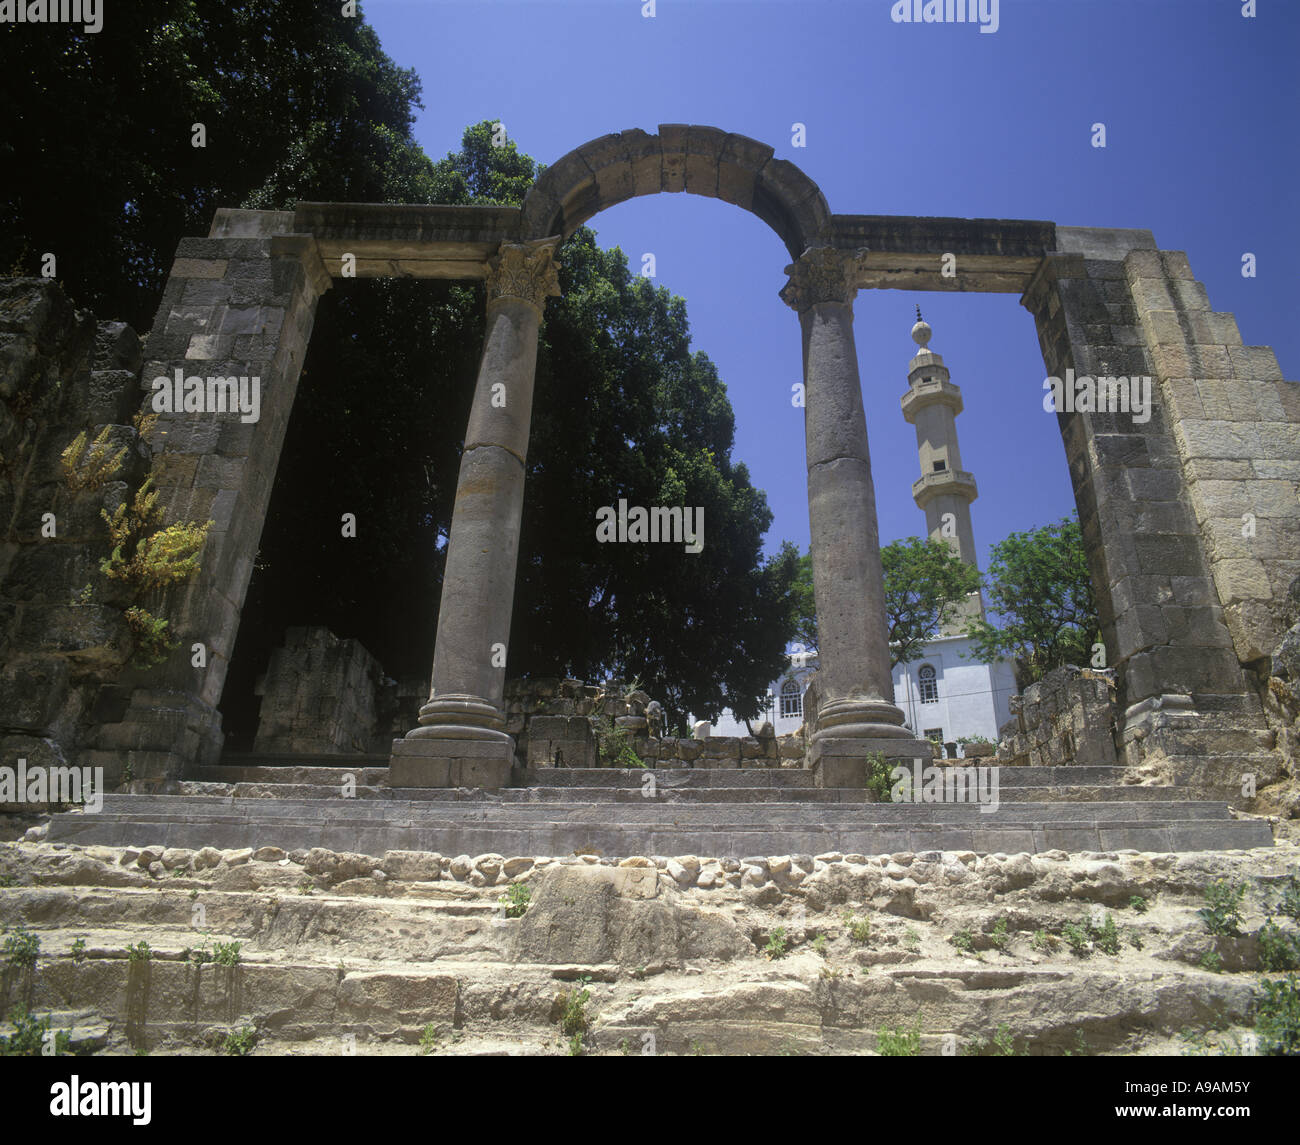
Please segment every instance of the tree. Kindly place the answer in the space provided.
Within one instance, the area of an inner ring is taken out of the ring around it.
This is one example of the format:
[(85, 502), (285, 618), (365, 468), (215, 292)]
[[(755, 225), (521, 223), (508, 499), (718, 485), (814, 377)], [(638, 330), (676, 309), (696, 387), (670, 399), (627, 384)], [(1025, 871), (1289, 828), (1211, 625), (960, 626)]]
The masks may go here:
[[(891, 543), (881, 549), (886, 611), (892, 666), (918, 659), (924, 646), (946, 625), (954, 619), (968, 594), (980, 588), (979, 570), (965, 563), (942, 541), (911, 537)], [(797, 615), (796, 636), (810, 646), (817, 646), (817, 626), (812, 586), (811, 552), (801, 556), (795, 588)]]
[(970, 627), (974, 653), (985, 664), (1006, 656), (1013, 659), (1020, 688), (1040, 679), (1046, 672), (1063, 665), (1088, 663), (1093, 635), (1098, 631), (1097, 608), (1078, 520), (1067, 518), (1056, 524), (1012, 534), (992, 548), (987, 584), (989, 610), (1001, 620), (1000, 628), (981, 620)]

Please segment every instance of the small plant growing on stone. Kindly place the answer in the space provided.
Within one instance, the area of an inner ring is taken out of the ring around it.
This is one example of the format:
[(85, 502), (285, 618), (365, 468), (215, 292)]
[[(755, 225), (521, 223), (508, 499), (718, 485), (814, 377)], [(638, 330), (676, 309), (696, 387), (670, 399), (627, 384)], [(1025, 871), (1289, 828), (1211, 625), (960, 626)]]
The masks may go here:
[(436, 1047), (439, 1040), (439, 1035), (433, 1023), (428, 1023), (423, 1028), (419, 1043), (420, 1049), (422, 1054), (427, 1055)]
[(1082, 1031), (1080, 1029), (1076, 1034), (1073, 1048), (1064, 1050), (1062, 1056), (1068, 1057), (1079, 1056), (1089, 1056), (1090, 1050)]
[(213, 961), (218, 965), (233, 967), (238, 965), (240, 961), (241, 942), (236, 941), (229, 943), (215, 943), (213, 955)]
[(528, 885), (523, 883), (510, 884), (506, 894), (499, 897), (498, 902), (505, 905), (505, 918), (518, 918), (523, 916), (531, 899), (531, 891)]
[(21, 1006), (15, 1006), (10, 1015), (9, 1021), (14, 1027), (14, 1033), (6, 1037), (0, 1037), (0, 1057), (25, 1057), (48, 1056), (51, 1048), (54, 1056), (64, 1056), (69, 1052), (70, 1036), (66, 1031), (58, 1031), (50, 1038), (51, 1015), (47, 1013), (43, 1020), (30, 1014)]
[(195, 965), (201, 966), (207, 963), (212, 962), (214, 957), (212, 952), (205, 948), (194, 948), (186, 950), (185, 954), (188, 961)]
[(560, 1023), (563, 1034), (570, 1038), (585, 1034), (588, 1026), (588, 1020), (585, 1013), (585, 1007), (591, 996), (589, 988), (591, 977), (584, 976), (577, 979), (578, 989), (561, 994), (561, 1010)]
[(1289, 934), (1278, 927), (1270, 915), (1257, 933), (1259, 960), (1262, 969), (1270, 972), (1291, 971), (1300, 969), (1300, 935)]
[(626, 729), (617, 725), (609, 716), (603, 715), (591, 718), (592, 729), (596, 740), (598, 763), (602, 766), (617, 768), (645, 768), (646, 764), (636, 754), (631, 745), (629, 735)]
[(146, 940), (140, 940), (137, 944), (133, 945), (128, 944), (125, 949), (130, 963), (141, 962), (146, 962), (152, 960), (152, 951)]
[(310, 895), (314, 893), (315, 889), (315, 885), (313, 880), (309, 878), (305, 878), (298, 883), (296, 890), (301, 895)]
[(1039, 928), (1033, 935), (1031, 939), (1031, 947), (1036, 950), (1043, 952), (1048, 952), (1053, 949), (1059, 944), (1059, 940), (1055, 936), (1051, 935), (1044, 929)]
[(254, 1047), (257, 1041), (256, 1030), (249, 1025), (237, 1031), (228, 1033), (222, 1043), (222, 1052), (231, 1056), (247, 1056)]
[(12, 967), (34, 967), (40, 952), (40, 937), (19, 926), (11, 932), (7, 931), (5, 941), (0, 947), (0, 960)]
[(1300, 923), (1300, 876), (1292, 874), (1288, 882), (1283, 885), (1281, 896), (1276, 905), (1276, 913), (1289, 918), (1294, 922)]
[(910, 950), (914, 951), (919, 949), (921, 939), (918, 931), (913, 927), (908, 926), (905, 931), (904, 944)]
[(1129, 906), (1135, 913), (1142, 914), (1146, 913), (1149, 908), (1148, 900), (1143, 896), (1139, 895), (1132, 895), (1129, 901)]
[(1260, 984), (1261, 990), (1256, 993), (1256, 1020), (1255, 1031), (1258, 1035), (1260, 1052), (1269, 1056), (1300, 1056), (1300, 982), (1294, 974), (1288, 974), (1285, 979), (1263, 980)]
[(1109, 955), (1118, 955), (1120, 951), (1120, 937), (1112, 915), (1107, 914), (1103, 923), (1099, 926), (1092, 922), (1089, 923), (1089, 932), (1095, 943), (1096, 948)]
[(950, 944), (963, 953), (970, 954), (974, 952), (974, 947), (973, 943), (974, 939), (972, 931), (968, 928), (964, 928), (951, 935), (948, 940)]
[(877, 1053), (881, 1056), (918, 1056), (920, 1052), (921, 1019), (919, 1014), (910, 1028), (902, 1025), (880, 1028), (877, 1032)]
[(1246, 890), (1245, 883), (1233, 884), (1226, 880), (1218, 880), (1205, 888), (1204, 897), (1206, 905), (1197, 912), (1211, 935), (1222, 936), (1240, 936), (1241, 906)]
[(88, 443), (88, 433), (84, 430), (65, 448), (60, 457), (65, 486), (72, 492), (95, 491), (113, 479), (120, 470), (129, 450), (129, 446), (124, 446), (115, 453), (111, 452), (109, 438), (114, 427), (106, 424), (94, 439)]
[(893, 782), (889, 776), (894, 767), (882, 752), (871, 752), (866, 756), (867, 768), (867, 788), (872, 793), (874, 801), (882, 803), (890, 802)]
[(862, 944), (869, 942), (871, 938), (871, 927), (869, 918), (859, 918), (850, 911), (846, 911), (843, 916), (843, 920), (852, 941)]
[(1085, 928), (1074, 924), (1066, 924), (1062, 929), (1062, 936), (1075, 955), (1079, 957), (1086, 957), (1092, 952), (1092, 943)]
[(1133, 927), (1126, 928), (1125, 936), (1131, 948), (1137, 951), (1142, 951), (1144, 948), (1143, 940), (1139, 931)]
[(86, 943), (84, 938), (79, 937), (72, 943), (70, 952), (73, 961), (79, 963), (84, 961), (86, 957)]
[(819, 933), (813, 939), (811, 945), (813, 951), (820, 956), (825, 958), (827, 954), (827, 941), (825, 935)]
[(8, 873), (0, 874), (0, 887), (12, 887), (17, 885), (16, 877)]
[(782, 958), (788, 953), (788, 943), (785, 927), (775, 927), (769, 936), (768, 941), (763, 951), (764, 956), (770, 961)]
[(996, 922), (989, 936), (989, 940), (992, 947), (1000, 952), (1006, 952), (1010, 942), (1006, 917), (999, 917)]
[(1222, 969), (1222, 959), (1220, 955), (1212, 949), (1207, 949), (1198, 960), (1198, 964), (1201, 968), (1213, 973), (1219, 973)]
[(992, 1038), (993, 1056), (1028, 1056), (1028, 1049), (1017, 1051), (1015, 1038), (1012, 1034), (1009, 1025), (1000, 1022)]

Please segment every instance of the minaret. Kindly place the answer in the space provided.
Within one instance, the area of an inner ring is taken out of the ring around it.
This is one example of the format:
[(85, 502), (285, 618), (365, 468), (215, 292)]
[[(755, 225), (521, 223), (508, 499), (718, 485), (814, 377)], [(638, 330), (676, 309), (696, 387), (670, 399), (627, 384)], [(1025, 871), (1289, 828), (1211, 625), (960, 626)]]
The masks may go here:
[[(973, 474), (962, 470), (955, 420), (963, 408), (960, 388), (951, 382), (941, 355), (927, 349), (933, 330), (922, 320), (919, 304), (916, 323), (910, 333), (919, 348), (909, 365), (909, 389), (901, 400), (903, 416), (915, 426), (922, 477), (911, 487), (917, 506), (925, 512), (929, 538), (946, 542), (965, 564), (977, 565), (969, 505), (979, 496)], [(974, 616), (983, 617), (982, 595), (973, 593), (970, 610)]]

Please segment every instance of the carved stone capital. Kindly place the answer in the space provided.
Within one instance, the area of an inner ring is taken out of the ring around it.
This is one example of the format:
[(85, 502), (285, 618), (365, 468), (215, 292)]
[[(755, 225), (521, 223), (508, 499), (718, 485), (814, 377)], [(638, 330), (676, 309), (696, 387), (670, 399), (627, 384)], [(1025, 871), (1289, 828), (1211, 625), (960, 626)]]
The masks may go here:
[(502, 298), (518, 298), (541, 310), (548, 296), (559, 296), (558, 268), (553, 256), (559, 238), (550, 238), (519, 244), (503, 243), (497, 254), (489, 258), (486, 282), (489, 303)]
[(851, 303), (857, 291), (856, 280), (857, 264), (866, 251), (844, 251), (825, 246), (808, 248), (793, 264), (785, 268), (790, 280), (780, 293), (782, 300), (801, 313), (820, 303), (832, 302), (847, 305)]

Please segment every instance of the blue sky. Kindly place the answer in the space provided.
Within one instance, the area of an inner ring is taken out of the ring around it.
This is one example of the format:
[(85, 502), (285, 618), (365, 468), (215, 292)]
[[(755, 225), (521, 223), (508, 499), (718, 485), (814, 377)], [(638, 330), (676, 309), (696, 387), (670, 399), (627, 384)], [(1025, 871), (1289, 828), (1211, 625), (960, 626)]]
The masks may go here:
[[(362, 8), (390, 56), (422, 77), (425, 107), (415, 135), (434, 159), (457, 147), (466, 124), (500, 119), (520, 148), (546, 164), (596, 136), (633, 127), (653, 132), (660, 123), (700, 123), (744, 134), (771, 145), (819, 184), (833, 212), (1036, 219), (1067, 225), (1147, 228), (1163, 249), (1184, 250), (1216, 309), (1235, 313), (1245, 343), (1272, 345), (1286, 378), (1300, 378), (1299, 290), (1287, 263), (1300, 245), (1296, 151), (1300, 133), (1296, 56), (1300, 41), (1300, 0), (1259, 0), (1256, 18), (1243, 18), (1241, 0), (1001, 0), (996, 34), (968, 25), (894, 24), (889, 0), (657, 0), (654, 18), (642, 16), (643, 0), (365, 0)], [(1031, 317), (1015, 296), (881, 291), (860, 291), (854, 311), (882, 542), (925, 531), (909, 489), (919, 474), (914, 432), (899, 412), (918, 301), (966, 403), (958, 427), (964, 464), (980, 484), (972, 515), (982, 568), (990, 545), (1013, 532), (1058, 520), (1074, 507), (1056, 419), (1041, 409), (1044, 370)], [(737, 416), (735, 458), (745, 461), (776, 515), (765, 543), (809, 543), (801, 411), (789, 406), (790, 387), (801, 375), (798, 319), (778, 298), (789, 256), (773, 232), (755, 216), (714, 199), (662, 194), (622, 203), (590, 220), (603, 246), (621, 246), (636, 269), (644, 252), (655, 254), (659, 282), (687, 299), (694, 344), (717, 363)], [(1257, 278), (1241, 277), (1242, 253), (1258, 256)], [(1106, 123), (1107, 148), (1090, 146), (1094, 122)], [(791, 146), (794, 123), (805, 124), (807, 147)]]

